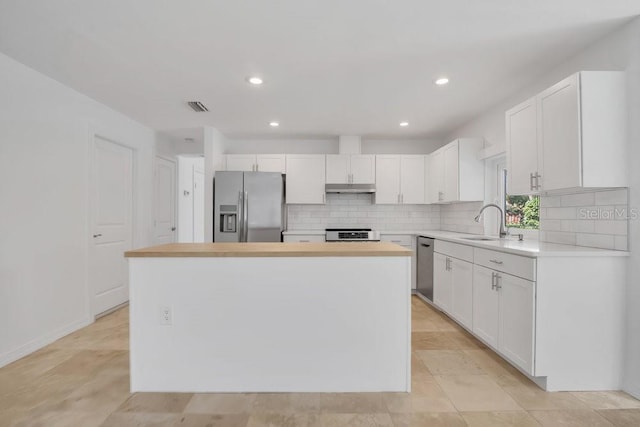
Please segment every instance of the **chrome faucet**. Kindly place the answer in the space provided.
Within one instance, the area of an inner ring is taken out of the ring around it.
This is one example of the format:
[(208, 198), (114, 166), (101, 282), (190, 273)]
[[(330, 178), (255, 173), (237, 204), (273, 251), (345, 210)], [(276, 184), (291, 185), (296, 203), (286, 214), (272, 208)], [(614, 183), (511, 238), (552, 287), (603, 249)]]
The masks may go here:
[(500, 238), (506, 237), (507, 236), (507, 232), (505, 230), (504, 225), (505, 217), (503, 209), (499, 206), (495, 204), (491, 203), (492, 204), (487, 204), (482, 207), (479, 212), (477, 216), (474, 218), (475, 222), (479, 222), (482, 214), (485, 209), (489, 207), (494, 207), (498, 209), (500, 213), (500, 229), (499, 234)]

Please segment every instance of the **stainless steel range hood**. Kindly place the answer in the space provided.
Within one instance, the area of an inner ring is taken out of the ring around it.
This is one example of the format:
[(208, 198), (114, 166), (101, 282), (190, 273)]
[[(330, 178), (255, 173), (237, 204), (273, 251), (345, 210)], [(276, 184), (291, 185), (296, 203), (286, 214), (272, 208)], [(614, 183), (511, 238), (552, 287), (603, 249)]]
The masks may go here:
[(376, 189), (375, 184), (325, 184), (325, 189), (326, 193), (375, 193)]

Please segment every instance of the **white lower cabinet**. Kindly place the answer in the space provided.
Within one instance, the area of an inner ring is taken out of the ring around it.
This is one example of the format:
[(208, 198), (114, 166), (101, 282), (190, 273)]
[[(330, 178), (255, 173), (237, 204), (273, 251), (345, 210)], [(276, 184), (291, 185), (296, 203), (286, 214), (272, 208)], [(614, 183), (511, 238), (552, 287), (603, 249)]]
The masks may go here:
[(283, 236), (283, 241), (287, 243), (292, 242), (304, 243), (311, 242), (325, 242), (325, 234), (312, 234), (308, 235), (296, 234), (289, 234)]
[(486, 268), (478, 265), (474, 265), (473, 278), (473, 332), (479, 337), (506, 357), (526, 372), (533, 375), (533, 365), (535, 314), (535, 283), (518, 277)]
[(412, 251), (411, 261), (412, 269), (411, 275), (412, 277), (412, 289), (416, 290), (417, 280), (417, 271), (416, 236), (409, 234), (381, 234), (381, 241), (394, 243)]
[(434, 253), (434, 302), (437, 306), (457, 320), (461, 324), (470, 329), (472, 328), (473, 283), (472, 278), (472, 263), (445, 255), (438, 253)]

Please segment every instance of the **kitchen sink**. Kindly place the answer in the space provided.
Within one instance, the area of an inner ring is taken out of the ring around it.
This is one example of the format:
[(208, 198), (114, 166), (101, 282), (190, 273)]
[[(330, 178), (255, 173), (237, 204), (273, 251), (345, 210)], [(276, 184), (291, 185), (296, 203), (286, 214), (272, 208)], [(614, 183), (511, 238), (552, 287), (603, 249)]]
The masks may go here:
[(500, 239), (498, 237), (482, 236), (473, 236), (471, 237), (463, 237), (461, 238), (467, 240), (480, 241), (495, 241)]

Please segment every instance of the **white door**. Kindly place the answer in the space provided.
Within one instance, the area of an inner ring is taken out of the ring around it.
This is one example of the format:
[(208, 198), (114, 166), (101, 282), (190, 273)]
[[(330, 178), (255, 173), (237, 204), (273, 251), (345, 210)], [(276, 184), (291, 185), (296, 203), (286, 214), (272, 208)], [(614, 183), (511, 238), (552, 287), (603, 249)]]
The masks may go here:
[(498, 348), (499, 321), (500, 299), (499, 293), (494, 288), (494, 276), (495, 272), (487, 268), (475, 265), (473, 267), (473, 332), (494, 348)]
[(336, 184), (349, 183), (350, 165), (350, 155), (341, 155), (326, 155), (326, 184)]
[(500, 319), (499, 350), (506, 356), (527, 372), (533, 375), (533, 336), (535, 309), (535, 286), (533, 282), (503, 273), (498, 273), (496, 278), (500, 296)]
[(286, 160), (286, 202), (289, 204), (325, 204), (325, 155), (287, 155)]
[(434, 253), (434, 281), (433, 285), (434, 289), (434, 304), (442, 310), (448, 313), (451, 313), (452, 290), (451, 287), (451, 275), (448, 268), (449, 262), (449, 258), (442, 254), (438, 253)]
[(459, 200), (459, 143), (455, 142), (445, 147), (443, 154), (444, 160), (444, 201), (455, 201)]
[(280, 173), (284, 174), (286, 172), (285, 163), (285, 155), (281, 154), (274, 154), (272, 155), (267, 154), (263, 155), (256, 155), (256, 170), (263, 172), (273, 172)]
[(350, 155), (350, 169), (352, 176), (352, 183), (357, 184), (375, 184), (375, 155)]
[(176, 166), (174, 162), (162, 158), (156, 157), (154, 175), (155, 179), (154, 200), (154, 224), (155, 240), (156, 244), (163, 244), (175, 242), (176, 218)]
[(228, 154), (226, 157), (226, 171), (254, 171), (256, 163), (256, 155), (248, 155)]
[(376, 176), (376, 183), (375, 204), (400, 204), (400, 156), (396, 155), (377, 155), (375, 172)]
[(541, 178), (542, 190), (547, 191), (582, 186), (579, 95), (578, 80), (578, 74), (575, 74), (543, 92), (539, 97), (540, 139), (542, 151)]
[(91, 196), (92, 204), (90, 224), (92, 237), (90, 251), (89, 282), (92, 312), (96, 315), (127, 301), (129, 296), (127, 263), (123, 253), (132, 248), (133, 222), (133, 150), (97, 136), (94, 140), (92, 170), (92, 181)]
[(193, 176), (193, 242), (197, 243), (205, 241), (205, 233), (204, 229), (205, 225), (205, 210), (204, 206), (205, 186), (204, 171), (194, 167)]
[(425, 163), (424, 156), (420, 155), (412, 155), (410, 156), (402, 156), (400, 169), (401, 173), (400, 177), (401, 189), (401, 203), (406, 204), (425, 204)]
[(452, 302), (451, 308), (453, 317), (459, 321), (463, 325), (471, 330), (473, 323), (472, 312), (473, 314), (473, 276), (472, 263), (452, 258), (451, 264)]
[(533, 187), (535, 180), (535, 175), (538, 171), (537, 115), (535, 98), (532, 98), (506, 112), (506, 128), (508, 193), (514, 195), (524, 195), (538, 192)]

